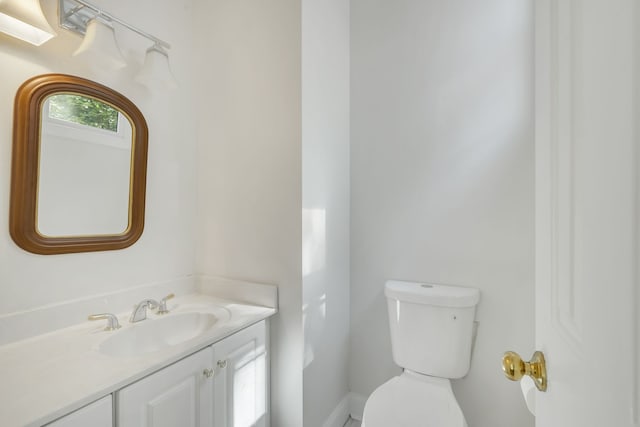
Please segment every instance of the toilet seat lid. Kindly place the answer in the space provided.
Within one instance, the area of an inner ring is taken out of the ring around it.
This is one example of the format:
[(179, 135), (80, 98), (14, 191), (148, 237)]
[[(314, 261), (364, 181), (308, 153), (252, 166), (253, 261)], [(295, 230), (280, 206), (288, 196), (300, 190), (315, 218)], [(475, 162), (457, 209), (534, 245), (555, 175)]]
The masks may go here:
[(363, 419), (363, 427), (466, 427), (466, 422), (463, 414), (451, 389), (449, 380), (404, 372), (402, 375), (393, 378), (376, 389), (366, 402)]

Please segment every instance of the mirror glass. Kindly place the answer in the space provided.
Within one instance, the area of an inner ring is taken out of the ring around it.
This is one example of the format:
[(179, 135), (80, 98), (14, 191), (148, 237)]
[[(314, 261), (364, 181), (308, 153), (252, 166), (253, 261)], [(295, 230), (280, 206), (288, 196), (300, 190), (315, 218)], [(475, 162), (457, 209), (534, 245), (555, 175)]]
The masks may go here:
[(15, 97), (9, 228), (11, 236), (18, 246), (29, 252), (46, 255), (122, 249), (131, 246), (141, 237), (144, 230), (148, 128), (142, 112), (125, 96), (106, 86), (80, 77), (61, 74), (46, 74), (33, 77), (19, 87)]
[(76, 93), (56, 93), (45, 98), (42, 104), (37, 209), (37, 228), (39, 233), (48, 236), (99, 235), (124, 233), (129, 226), (129, 201), (133, 136), (131, 122), (124, 112), (96, 98)]

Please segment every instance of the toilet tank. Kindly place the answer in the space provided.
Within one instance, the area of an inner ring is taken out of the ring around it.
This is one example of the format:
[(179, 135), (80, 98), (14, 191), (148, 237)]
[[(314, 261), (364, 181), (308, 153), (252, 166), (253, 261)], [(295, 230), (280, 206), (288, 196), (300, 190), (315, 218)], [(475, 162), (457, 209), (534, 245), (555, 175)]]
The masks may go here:
[(474, 288), (390, 280), (385, 285), (390, 327), (393, 358), (395, 363), (401, 367), (423, 374), (437, 377), (454, 379), (464, 377), (469, 371), (473, 337), (475, 312), (480, 296), (479, 290)]

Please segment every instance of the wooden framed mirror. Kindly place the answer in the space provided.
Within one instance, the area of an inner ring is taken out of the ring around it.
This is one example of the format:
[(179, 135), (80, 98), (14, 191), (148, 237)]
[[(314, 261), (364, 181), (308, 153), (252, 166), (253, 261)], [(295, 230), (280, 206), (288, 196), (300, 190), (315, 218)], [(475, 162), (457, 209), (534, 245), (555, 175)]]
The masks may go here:
[(144, 116), (130, 100), (110, 88), (79, 77), (60, 74), (48, 74), (30, 78), (17, 91), (14, 108), (14, 126), (10, 207), (10, 234), (18, 246), (30, 252), (40, 254), (55, 254), (122, 249), (135, 243), (143, 233), (144, 223), (148, 129)]

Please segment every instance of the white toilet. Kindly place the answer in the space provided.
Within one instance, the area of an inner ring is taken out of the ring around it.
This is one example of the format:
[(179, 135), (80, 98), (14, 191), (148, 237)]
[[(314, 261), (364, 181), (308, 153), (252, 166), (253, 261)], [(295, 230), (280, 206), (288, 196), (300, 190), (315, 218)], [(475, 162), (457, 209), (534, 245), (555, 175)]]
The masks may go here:
[(387, 301), (394, 363), (405, 369), (403, 373), (378, 387), (371, 395), (365, 404), (362, 427), (468, 427), (463, 414), (452, 391), (450, 380), (463, 377), (469, 372), (475, 312), (480, 296), (479, 289), (398, 281), (386, 281), (385, 294)]

